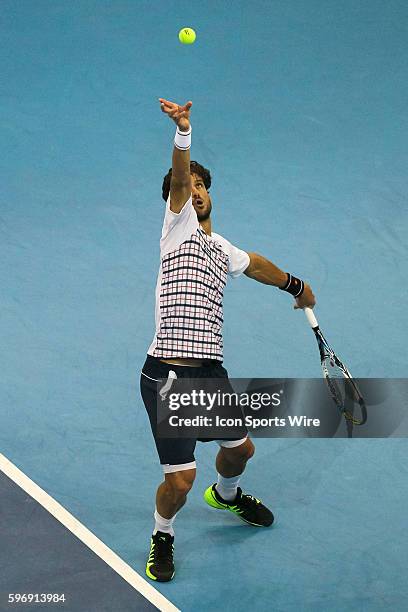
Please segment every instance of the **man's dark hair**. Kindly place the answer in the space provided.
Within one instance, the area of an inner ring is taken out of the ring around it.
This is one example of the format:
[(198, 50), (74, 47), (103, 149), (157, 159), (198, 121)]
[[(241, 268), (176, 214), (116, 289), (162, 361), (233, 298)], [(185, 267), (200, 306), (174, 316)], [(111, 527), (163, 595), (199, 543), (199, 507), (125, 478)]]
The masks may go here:
[[(210, 171), (197, 162), (195, 161), (190, 161), (190, 173), (194, 173), (202, 178), (207, 191), (210, 189), (211, 183), (211, 176)], [(166, 203), (170, 192), (170, 187), (172, 171), (171, 167), (163, 180), (162, 189), (162, 196)]]

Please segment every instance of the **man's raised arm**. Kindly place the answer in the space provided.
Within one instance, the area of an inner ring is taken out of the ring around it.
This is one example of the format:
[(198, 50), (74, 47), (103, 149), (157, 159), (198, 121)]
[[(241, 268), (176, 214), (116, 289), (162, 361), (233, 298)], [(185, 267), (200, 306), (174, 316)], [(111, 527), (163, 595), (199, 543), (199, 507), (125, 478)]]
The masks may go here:
[(187, 102), (183, 107), (167, 100), (160, 98), (161, 110), (176, 122), (177, 127), (172, 158), (172, 171), (170, 187), (170, 208), (172, 212), (179, 213), (189, 198), (191, 194), (190, 155), (191, 137), (190, 110), (192, 105), (191, 101)]

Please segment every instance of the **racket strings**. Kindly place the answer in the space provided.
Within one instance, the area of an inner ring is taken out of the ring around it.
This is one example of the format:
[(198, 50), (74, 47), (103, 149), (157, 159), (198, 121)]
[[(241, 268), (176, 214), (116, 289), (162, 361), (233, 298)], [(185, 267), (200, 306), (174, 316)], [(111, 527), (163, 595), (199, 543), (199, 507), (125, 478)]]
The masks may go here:
[[(350, 374), (347, 369), (332, 351), (326, 351), (324, 359), (322, 361), (322, 367), (324, 376), (331, 395), (334, 401), (346, 419), (355, 425), (360, 425), (366, 422), (366, 412), (364, 402)], [(360, 416), (355, 414), (356, 403), (359, 407)]]
[[(361, 425), (365, 423), (367, 419), (367, 411), (364, 400), (356, 384), (347, 368), (341, 361), (330, 347), (320, 329), (316, 329), (315, 333), (319, 348), (324, 378), (326, 382), (330, 393), (334, 401), (346, 419), (354, 425)], [(360, 418), (354, 414), (356, 404), (359, 405)]]

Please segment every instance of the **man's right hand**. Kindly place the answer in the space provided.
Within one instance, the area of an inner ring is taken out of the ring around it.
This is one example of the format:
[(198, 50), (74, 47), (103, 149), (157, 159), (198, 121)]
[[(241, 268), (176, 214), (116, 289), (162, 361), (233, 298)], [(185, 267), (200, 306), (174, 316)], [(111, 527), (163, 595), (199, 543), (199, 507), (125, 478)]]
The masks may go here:
[(294, 306), (295, 309), (302, 309), (306, 307), (313, 308), (316, 302), (315, 297), (310, 286), (306, 282), (304, 285), (304, 290), (301, 296), (295, 300), (296, 302)]
[(159, 98), (160, 103), (162, 112), (163, 112), (173, 119), (180, 131), (185, 132), (189, 131), (190, 125), (190, 110), (192, 105), (192, 101), (188, 101), (184, 106), (180, 106), (177, 104), (167, 100)]

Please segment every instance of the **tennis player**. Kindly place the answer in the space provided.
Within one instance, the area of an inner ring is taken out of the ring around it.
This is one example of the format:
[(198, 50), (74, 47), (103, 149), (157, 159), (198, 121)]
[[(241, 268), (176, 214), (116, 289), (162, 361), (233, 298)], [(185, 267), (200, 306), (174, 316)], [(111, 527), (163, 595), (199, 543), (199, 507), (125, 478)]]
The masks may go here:
[[(156, 437), (157, 381), (174, 378), (224, 378), (228, 383), (228, 374), (223, 365), (222, 323), (223, 319), (222, 299), (227, 276), (237, 277), (243, 274), (262, 283), (278, 287), (295, 297), (295, 308), (314, 307), (315, 301), (310, 286), (294, 276), (284, 272), (260, 255), (243, 251), (212, 231), (211, 213), (212, 203), (209, 191), (211, 184), (210, 172), (200, 164), (190, 160), (191, 134), (190, 116), (191, 102), (181, 106), (164, 99), (159, 99), (162, 111), (177, 124), (171, 168), (163, 180), (162, 194), (166, 204), (160, 247), (160, 267), (156, 290), (156, 332), (141, 373), (141, 394), (148, 413), (157, 450), (164, 473), (164, 481), (158, 486), (154, 516), (155, 522), (146, 569), (146, 575), (154, 581), (170, 581), (175, 573), (173, 557), (174, 547), (173, 523), (177, 512), (182, 508), (195, 479), (196, 465), (194, 454), (196, 439), (165, 439)], [(219, 449), (216, 459), (217, 481), (204, 492), (204, 501), (212, 507), (230, 511), (249, 524), (261, 527), (270, 527), (274, 519), (272, 512), (256, 497), (243, 493), (238, 485), (247, 462), (254, 455), (254, 445), (244, 432), (240, 438), (218, 441)]]

